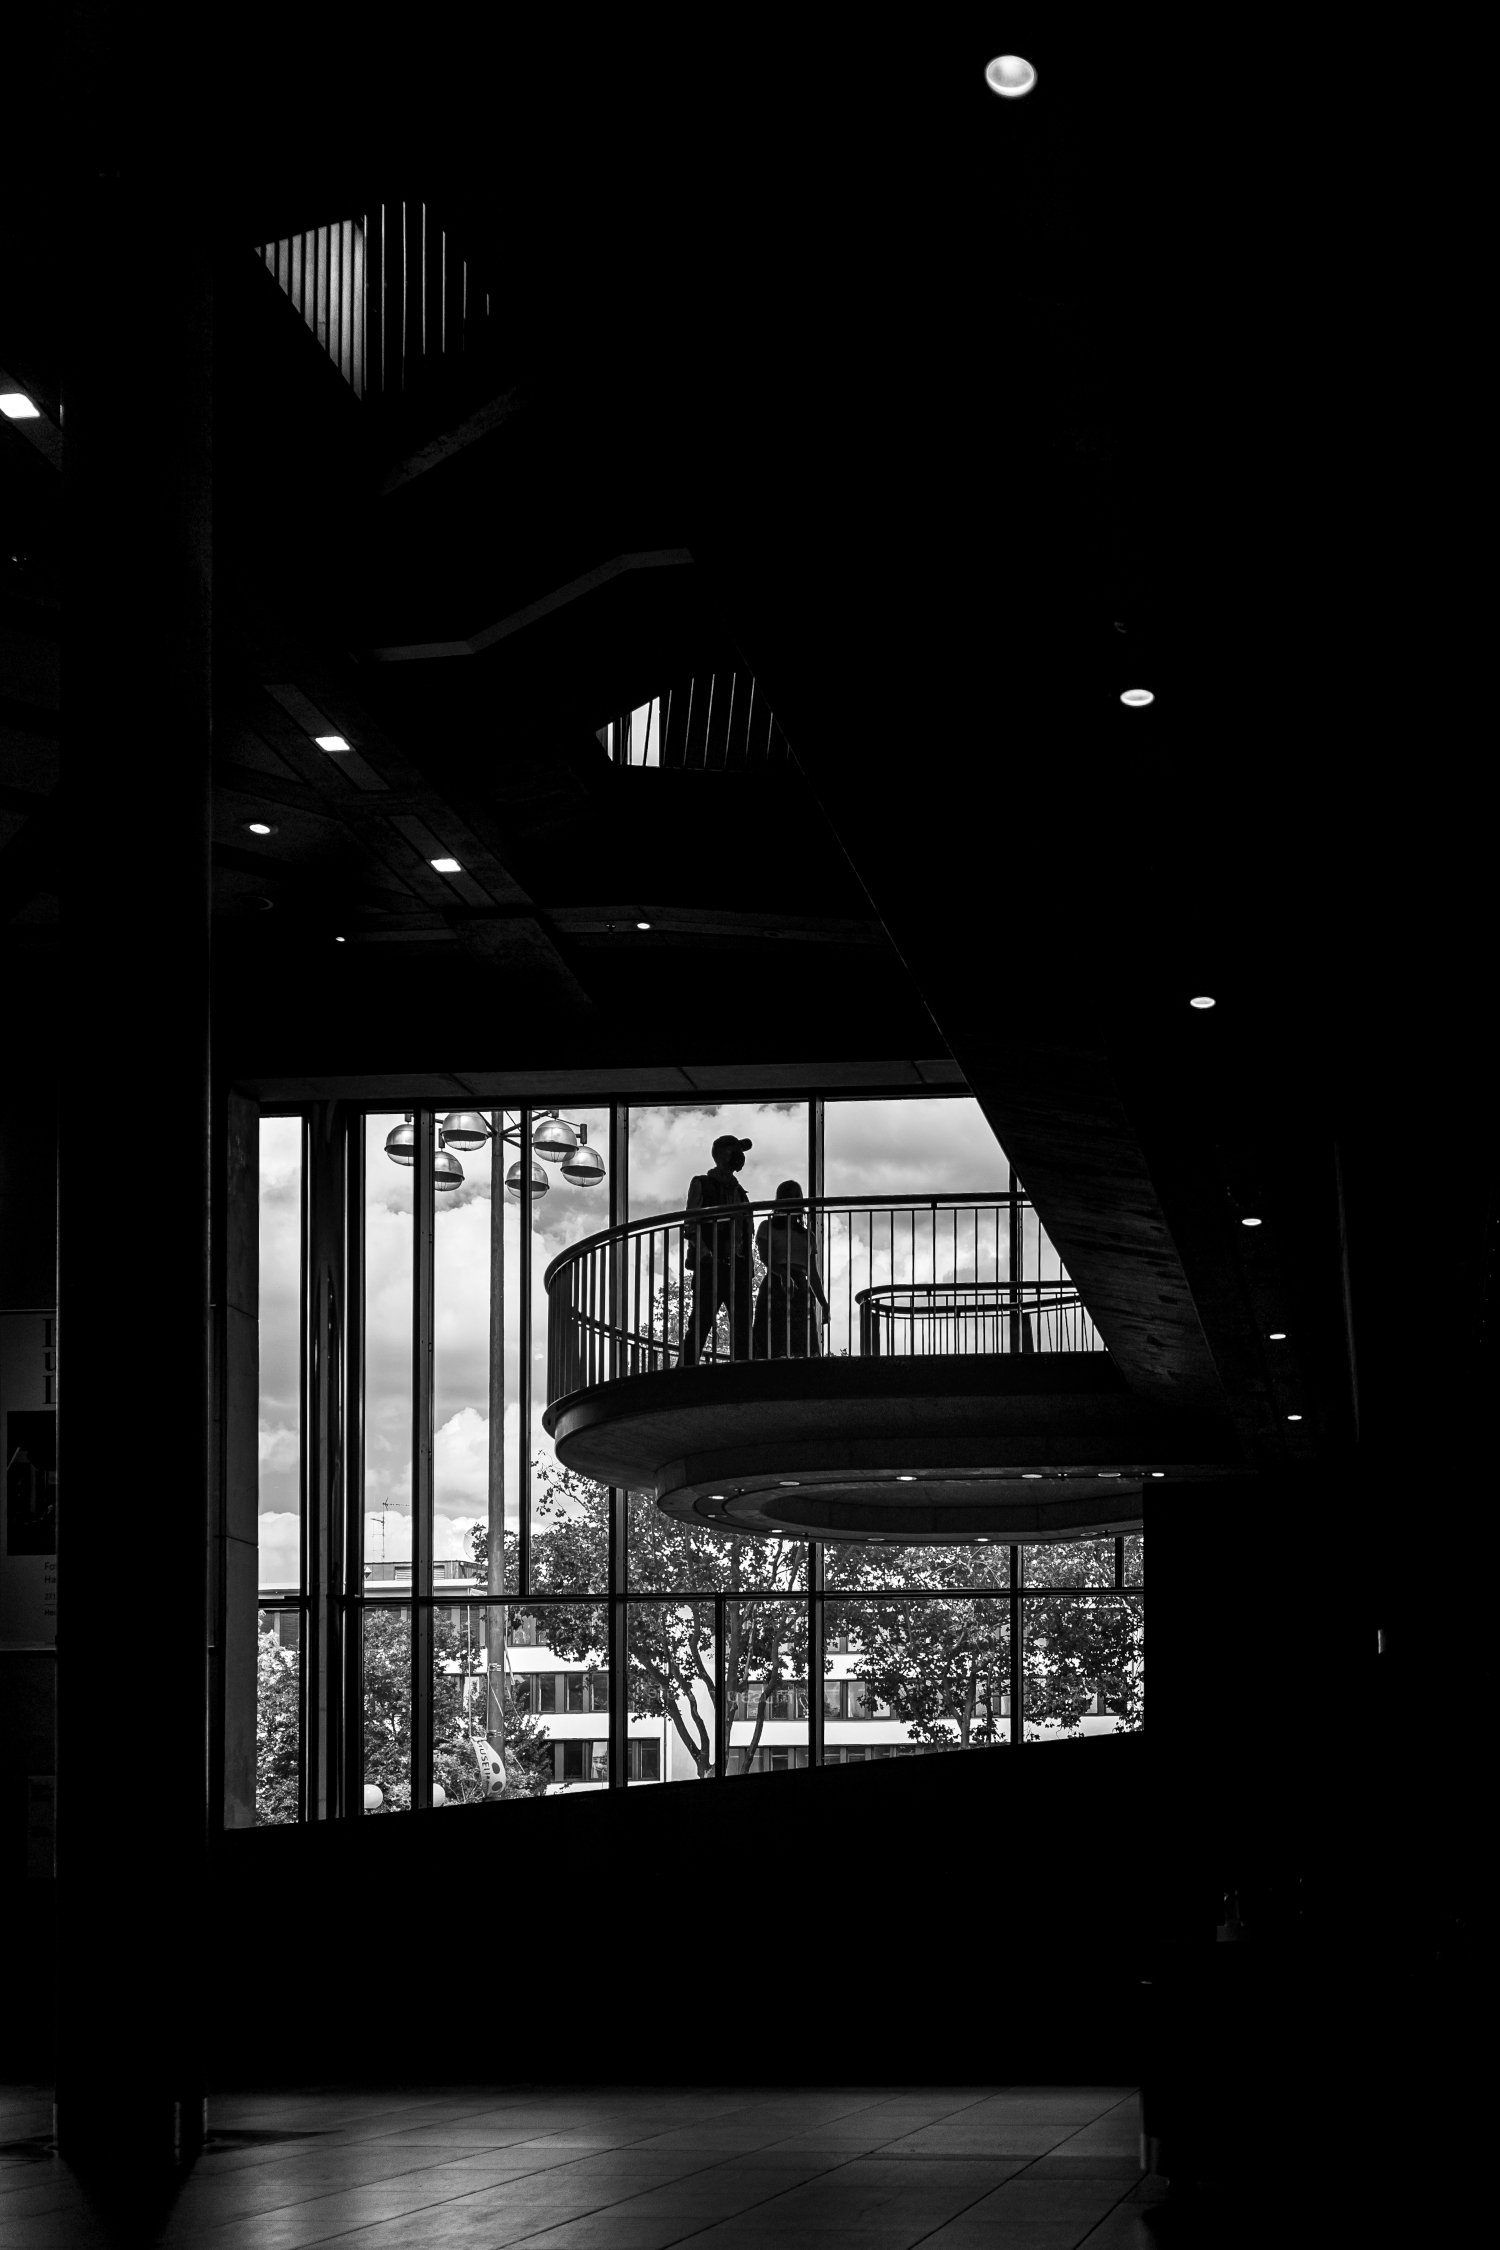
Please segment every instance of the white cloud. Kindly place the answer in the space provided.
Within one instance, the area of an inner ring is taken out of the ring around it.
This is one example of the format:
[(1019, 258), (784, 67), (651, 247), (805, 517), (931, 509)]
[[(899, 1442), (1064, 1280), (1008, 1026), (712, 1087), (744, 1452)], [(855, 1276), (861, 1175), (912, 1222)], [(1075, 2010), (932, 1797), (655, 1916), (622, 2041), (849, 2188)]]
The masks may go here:
[(487, 1512), (489, 1483), (489, 1418), (470, 1405), (454, 1415), (435, 1434), (435, 1486), (438, 1510), (450, 1512), (467, 1507), (477, 1516)]
[(1008, 1159), (972, 1096), (908, 1101), (888, 1100), (827, 1103), (825, 1111), (825, 1186), (827, 1194), (887, 1196), (1005, 1189)]
[(259, 1583), (263, 1588), (297, 1587), (300, 1577), (300, 1518), (295, 1511), (263, 1511), (258, 1518)]
[(268, 1512), (297, 1508), (300, 1468), (300, 1440), (296, 1423), (272, 1422), (263, 1416), (258, 1423), (258, 1496), (261, 1509)]
[(685, 1207), (690, 1179), (712, 1168), (712, 1142), (725, 1133), (753, 1141), (739, 1180), (751, 1200), (770, 1200), (783, 1179), (794, 1178), (806, 1186), (808, 1170), (808, 1112), (806, 1103), (762, 1103), (758, 1104), (665, 1105), (632, 1109), (630, 1140), (630, 1199), (633, 1218)]

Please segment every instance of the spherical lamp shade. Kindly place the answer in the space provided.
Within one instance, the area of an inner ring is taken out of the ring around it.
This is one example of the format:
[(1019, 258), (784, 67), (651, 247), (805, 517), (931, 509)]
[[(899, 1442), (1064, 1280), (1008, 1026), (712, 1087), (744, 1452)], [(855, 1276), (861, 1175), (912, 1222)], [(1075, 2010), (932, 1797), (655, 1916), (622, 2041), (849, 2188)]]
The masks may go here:
[(363, 1792), (364, 1811), (375, 1812), (380, 1810), (384, 1801), (384, 1792), (377, 1784), (365, 1783)]
[(409, 1167), (415, 1163), (415, 1131), (411, 1119), (407, 1118), (402, 1124), (396, 1127), (388, 1134), (384, 1145), (387, 1156), (395, 1163)]
[[(515, 1202), (520, 1202), (523, 1174), (521, 1161), (517, 1160), (508, 1169), (506, 1174), (505, 1191), (508, 1198)], [(534, 1201), (547, 1193), (550, 1187), (550, 1182), (543, 1168), (533, 1159), (531, 1171), (531, 1188)]]
[(466, 1152), (474, 1151), (484, 1146), (490, 1136), (486, 1120), (479, 1112), (454, 1112), (442, 1119), (440, 1124), (446, 1146)]
[(597, 1150), (587, 1145), (587, 1127), (581, 1127), (579, 1146), (562, 1162), (561, 1173), (564, 1180), (577, 1187), (593, 1187), (601, 1184), (605, 1176), (605, 1166)]
[(549, 1164), (560, 1164), (570, 1157), (579, 1144), (577, 1135), (572, 1126), (559, 1117), (552, 1117), (538, 1122), (532, 1133), (532, 1146), (534, 1154)]
[(452, 1192), (462, 1185), (464, 1177), (463, 1168), (457, 1157), (445, 1148), (436, 1151), (434, 1162), (434, 1186), (438, 1192)]

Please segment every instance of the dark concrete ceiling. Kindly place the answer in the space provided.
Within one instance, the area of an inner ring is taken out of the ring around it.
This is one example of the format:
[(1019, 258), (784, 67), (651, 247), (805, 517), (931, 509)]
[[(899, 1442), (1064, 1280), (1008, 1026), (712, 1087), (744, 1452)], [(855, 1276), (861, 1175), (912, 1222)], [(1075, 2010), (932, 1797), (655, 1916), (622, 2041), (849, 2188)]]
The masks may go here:
[[(219, 1035), (248, 1078), (287, 1087), (488, 1068), (472, 1032), (503, 996), (507, 1064), (517, 1072), (717, 1070), (958, 1068), (975, 1088), (1137, 1392), (1230, 1416), (1247, 1461), (1282, 1469), (1336, 1458), (1355, 1428), (1349, 1275), (1376, 1266), (1393, 1176), (1446, 1182), (1425, 1254), (1472, 1327), (1491, 1163), (1482, 1107), (1486, 863), (1429, 663), (1436, 598), (1411, 565), (1422, 494), (1380, 434), (1395, 408), (1380, 248), (1403, 193), (1382, 149), (1372, 65), (1300, 51), (1271, 88), (1236, 27), (1167, 36), (1022, 12), (1004, 38), (1039, 64), (1036, 94), (1002, 105), (982, 85), (992, 19), (960, 9), (881, 41), (829, 29), (663, 37), (463, 26), (466, 67), (429, 85), (305, 52), (361, 119), (357, 133), (313, 134), (258, 60), (194, 166), (219, 242)], [(402, 195), (430, 198), (505, 311), (482, 356), (366, 413), (249, 254), (250, 245)], [(17, 545), (3, 854), (13, 936), (45, 923), (55, 689), (27, 687), (56, 623), (55, 468), (0, 426)], [(795, 748), (801, 779), (618, 774), (596, 747), (601, 720), (727, 651), (762, 683)], [(23, 256), (0, 360), (53, 408), (65, 385), (57, 261)], [(333, 783), (275, 723), (273, 681), (347, 717), (383, 790)], [(438, 896), (401, 821), (460, 824), (481, 896)], [(474, 653), (381, 662), (375, 651), (468, 641)], [(274, 855), (243, 839), (246, 813), (273, 805)], [(650, 951), (608, 928), (646, 900)], [(162, 174), (135, 152), (144, 201), (171, 205)], [(807, 849), (790, 871), (765, 840), (785, 833)], [(642, 553), (692, 561), (607, 574)]]

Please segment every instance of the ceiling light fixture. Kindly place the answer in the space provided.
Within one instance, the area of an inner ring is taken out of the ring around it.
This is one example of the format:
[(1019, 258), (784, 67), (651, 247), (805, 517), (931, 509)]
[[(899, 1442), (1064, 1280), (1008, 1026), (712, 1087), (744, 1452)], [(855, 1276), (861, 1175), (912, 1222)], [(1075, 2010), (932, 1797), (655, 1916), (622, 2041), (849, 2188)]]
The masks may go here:
[(1286, 1340), (1287, 1332), (1281, 1331), (1269, 1332), (1268, 1340), (1277, 1341)]
[(273, 825), (258, 821), (246, 822), (247, 831), (258, 836), (268, 836), (276, 832)]
[(1033, 65), (1023, 58), (1013, 55), (1002, 55), (994, 58), (987, 64), (985, 72), (986, 83), (994, 94), (1007, 99), (1018, 99), (1029, 93), (1037, 83), (1037, 73)]
[(345, 738), (337, 734), (314, 736), (317, 747), (329, 753), (348, 753), (351, 747)]
[(1149, 1472), (1153, 1479), (1163, 1479), (1165, 1476), (1165, 1472), (1158, 1471)]
[(649, 931), (652, 926), (651, 922), (647, 920), (638, 920), (635, 925), (636, 929), (642, 931)]
[(432, 859), (430, 863), (435, 870), (444, 874), (454, 874), (462, 871), (460, 863), (453, 857), (438, 857)]
[(1023, 1481), (1040, 1481), (1042, 1474), (1041, 1472), (1022, 1472)]
[(1213, 1009), (1216, 1005), (1215, 997), (1205, 995), (1199, 995), (1191, 998), (1188, 1005), (1195, 1010), (1204, 1011)]
[(336, 935), (334, 941), (341, 944), (345, 943), (346, 941), (345, 937), (341, 935)]
[(800, 1485), (801, 1480), (793, 1479), (777, 1480), (783, 1488), (796, 1487)]
[(1300, 1422), (1303, 1418), (1302, 1413), (1289, 1413), (1286, 1418), (1290, 1422)]
[(1249, 1215), (1241, 1219), (1242, 1226), (1249, 1228), (1258, 1228), (1262, 1223), (1261, 1217)]
[(917, 1481), (915, 1475), (908, 1473), (898, 1473), (897, 1480), (905, 1482)]
[(40, 418), (40, 410), (26, 393), (16, 391), (0, 393), (0, 411), (7, 419), (16, 420)]
[(1154, 692), (1144, 688), (1131, 688), (1122, 692), (1120, 698), (1121, 703), (1132, 708), (1143, 708), (1152, 704), (1155, 699)]

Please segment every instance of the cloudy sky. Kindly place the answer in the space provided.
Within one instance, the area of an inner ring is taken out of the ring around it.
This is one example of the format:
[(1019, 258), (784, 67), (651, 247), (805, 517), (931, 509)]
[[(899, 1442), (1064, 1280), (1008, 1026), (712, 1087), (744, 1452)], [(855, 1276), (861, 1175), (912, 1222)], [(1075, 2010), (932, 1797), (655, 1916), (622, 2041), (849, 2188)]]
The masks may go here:
[[(491, 1167), (489, 1148), (463, 1156), (464, 1184), (438, 1201), (435, 1241), (436, 1556), (468, 1556), (471, 1530), (488, 1513)], [(366, 1120), (366, 1374), (365, 1513), (367, 1558), (410, 1557), (412, 1171), (388, 1160), (383, 1143), (401, 1116), (398, 1111)], [(301, 1126), (297, 1119), (261, 1121), (260, 1553), (262, 1586), (295, 1586), (298, 1567), (298, 1340)], [(826, 1193), (892, 1195), (1005, 1188), (1006, 1158), (972, 1099), (935, 1098), (913, 1101), (828, 1102), (825, 1114)], [(741, 1182), (752, 1199), (770, 1198), (785, 1177), (806, 1181), (808, 1121), (805, 1103), (641, 1107), (630, 1114), (631, 1217), (683, 1208), (692, 1176), (710, 1167), (713, 1138), (727, 1132), (753, 1141)], [(562, 1249), (608, 1224), (607, 1188), (577, 1189), (549, 1169), (549, 1189), (534, 1206), (532, 1456), (552, 1454), (540, 1420), (545, 1403), (545, 1267)], [(520, 1455), (518, 1323), (519, 1208), (507, 1198), (502, 1205), (505, 1234), (506, 1519), (514, 1526)], [(571, 1109), (566, 1113), (608, 1157), (608, 1111)]]

